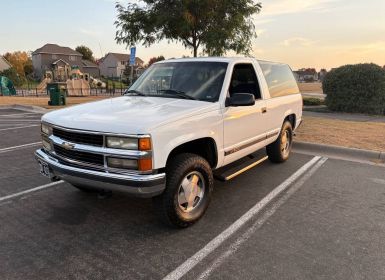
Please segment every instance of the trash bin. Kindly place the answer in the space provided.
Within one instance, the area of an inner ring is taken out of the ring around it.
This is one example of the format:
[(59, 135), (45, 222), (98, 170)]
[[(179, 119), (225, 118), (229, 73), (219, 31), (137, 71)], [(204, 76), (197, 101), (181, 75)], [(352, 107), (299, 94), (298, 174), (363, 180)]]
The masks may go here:
[(47, 91), (49, 92), (50, 100), (48, 101), (48, 105), (53, 106), (62, 106), (66, 105), (66, 92), (65, 83), (49, 83), (51, 84), (47, 84)]

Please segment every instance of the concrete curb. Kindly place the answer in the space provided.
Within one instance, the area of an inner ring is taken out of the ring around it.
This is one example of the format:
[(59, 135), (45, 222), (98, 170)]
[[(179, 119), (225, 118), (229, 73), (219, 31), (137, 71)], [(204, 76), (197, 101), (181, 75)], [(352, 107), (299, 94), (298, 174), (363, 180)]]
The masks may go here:
[(13, 109), (20, 110), (28, 112), (37, 113), (41, 113), (43, 114), (49, 112), (50, 110), (38, 106), (28, 105), (24, 105), (14, 104), (12, 105), (0, 105), (0, 108), (3, 109)]
[(331, 158), (347, 160), (351, 161), (368, 163), (378, 165), (385, 166), (385, 151), (374, 151), (361, 149), (341, 147), (339, 146), (327, 145), (294, 141), (293, 144), (293, 151), (298, 153), (309, 154), (315, 154), (325, 156)]

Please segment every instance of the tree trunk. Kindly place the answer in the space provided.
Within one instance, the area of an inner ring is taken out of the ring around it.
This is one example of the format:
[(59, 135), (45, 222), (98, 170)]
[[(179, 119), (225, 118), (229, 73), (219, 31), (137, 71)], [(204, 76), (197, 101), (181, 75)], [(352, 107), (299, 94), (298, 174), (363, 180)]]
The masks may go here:
[(196, 46), (192, 47), (194, 48), (194, 57), (197, 57), (198, 49), (198, 47)]

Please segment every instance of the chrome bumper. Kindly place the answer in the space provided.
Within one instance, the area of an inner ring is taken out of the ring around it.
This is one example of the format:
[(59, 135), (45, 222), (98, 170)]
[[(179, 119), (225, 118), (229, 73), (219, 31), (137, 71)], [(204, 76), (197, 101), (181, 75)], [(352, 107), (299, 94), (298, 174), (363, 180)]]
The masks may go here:
[(144, 197), (152, 197), (161, 194), (165, 188), (165, 173), (145, 175), (127, 174), (120, 174), (97, 171), (71, 166), (64, 163), (46, 153), (43, 149), (40, 149), (35, 152), (35, 158), (48, 164), (52, 176), (76, 185), (86, 186), (92, 188), (103, 190), (121, 191), (135, 196)]

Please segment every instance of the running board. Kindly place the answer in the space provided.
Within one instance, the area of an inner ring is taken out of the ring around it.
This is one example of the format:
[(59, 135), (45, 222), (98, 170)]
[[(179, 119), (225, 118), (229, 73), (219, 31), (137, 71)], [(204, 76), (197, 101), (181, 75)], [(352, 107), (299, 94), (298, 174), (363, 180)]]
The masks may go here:
[[(257, 160), (254, 160), (256, 158), (254, 157), (249, 156), (250, 159), (245, 162), (241, 163), (241, 164), (225, 170), (221, 172), (219, 171), (223, 170), (222, 168), (218, 170), (214, 171), (214, 177), (219, 180), (222, 181), (228, 181), (247, 171), (256, 166), (262, 163), (268, 159), (268, 156), (258, 157), (257, 156)], [(254, 161), (250, 163), (249, 162), (253, 160)]]

